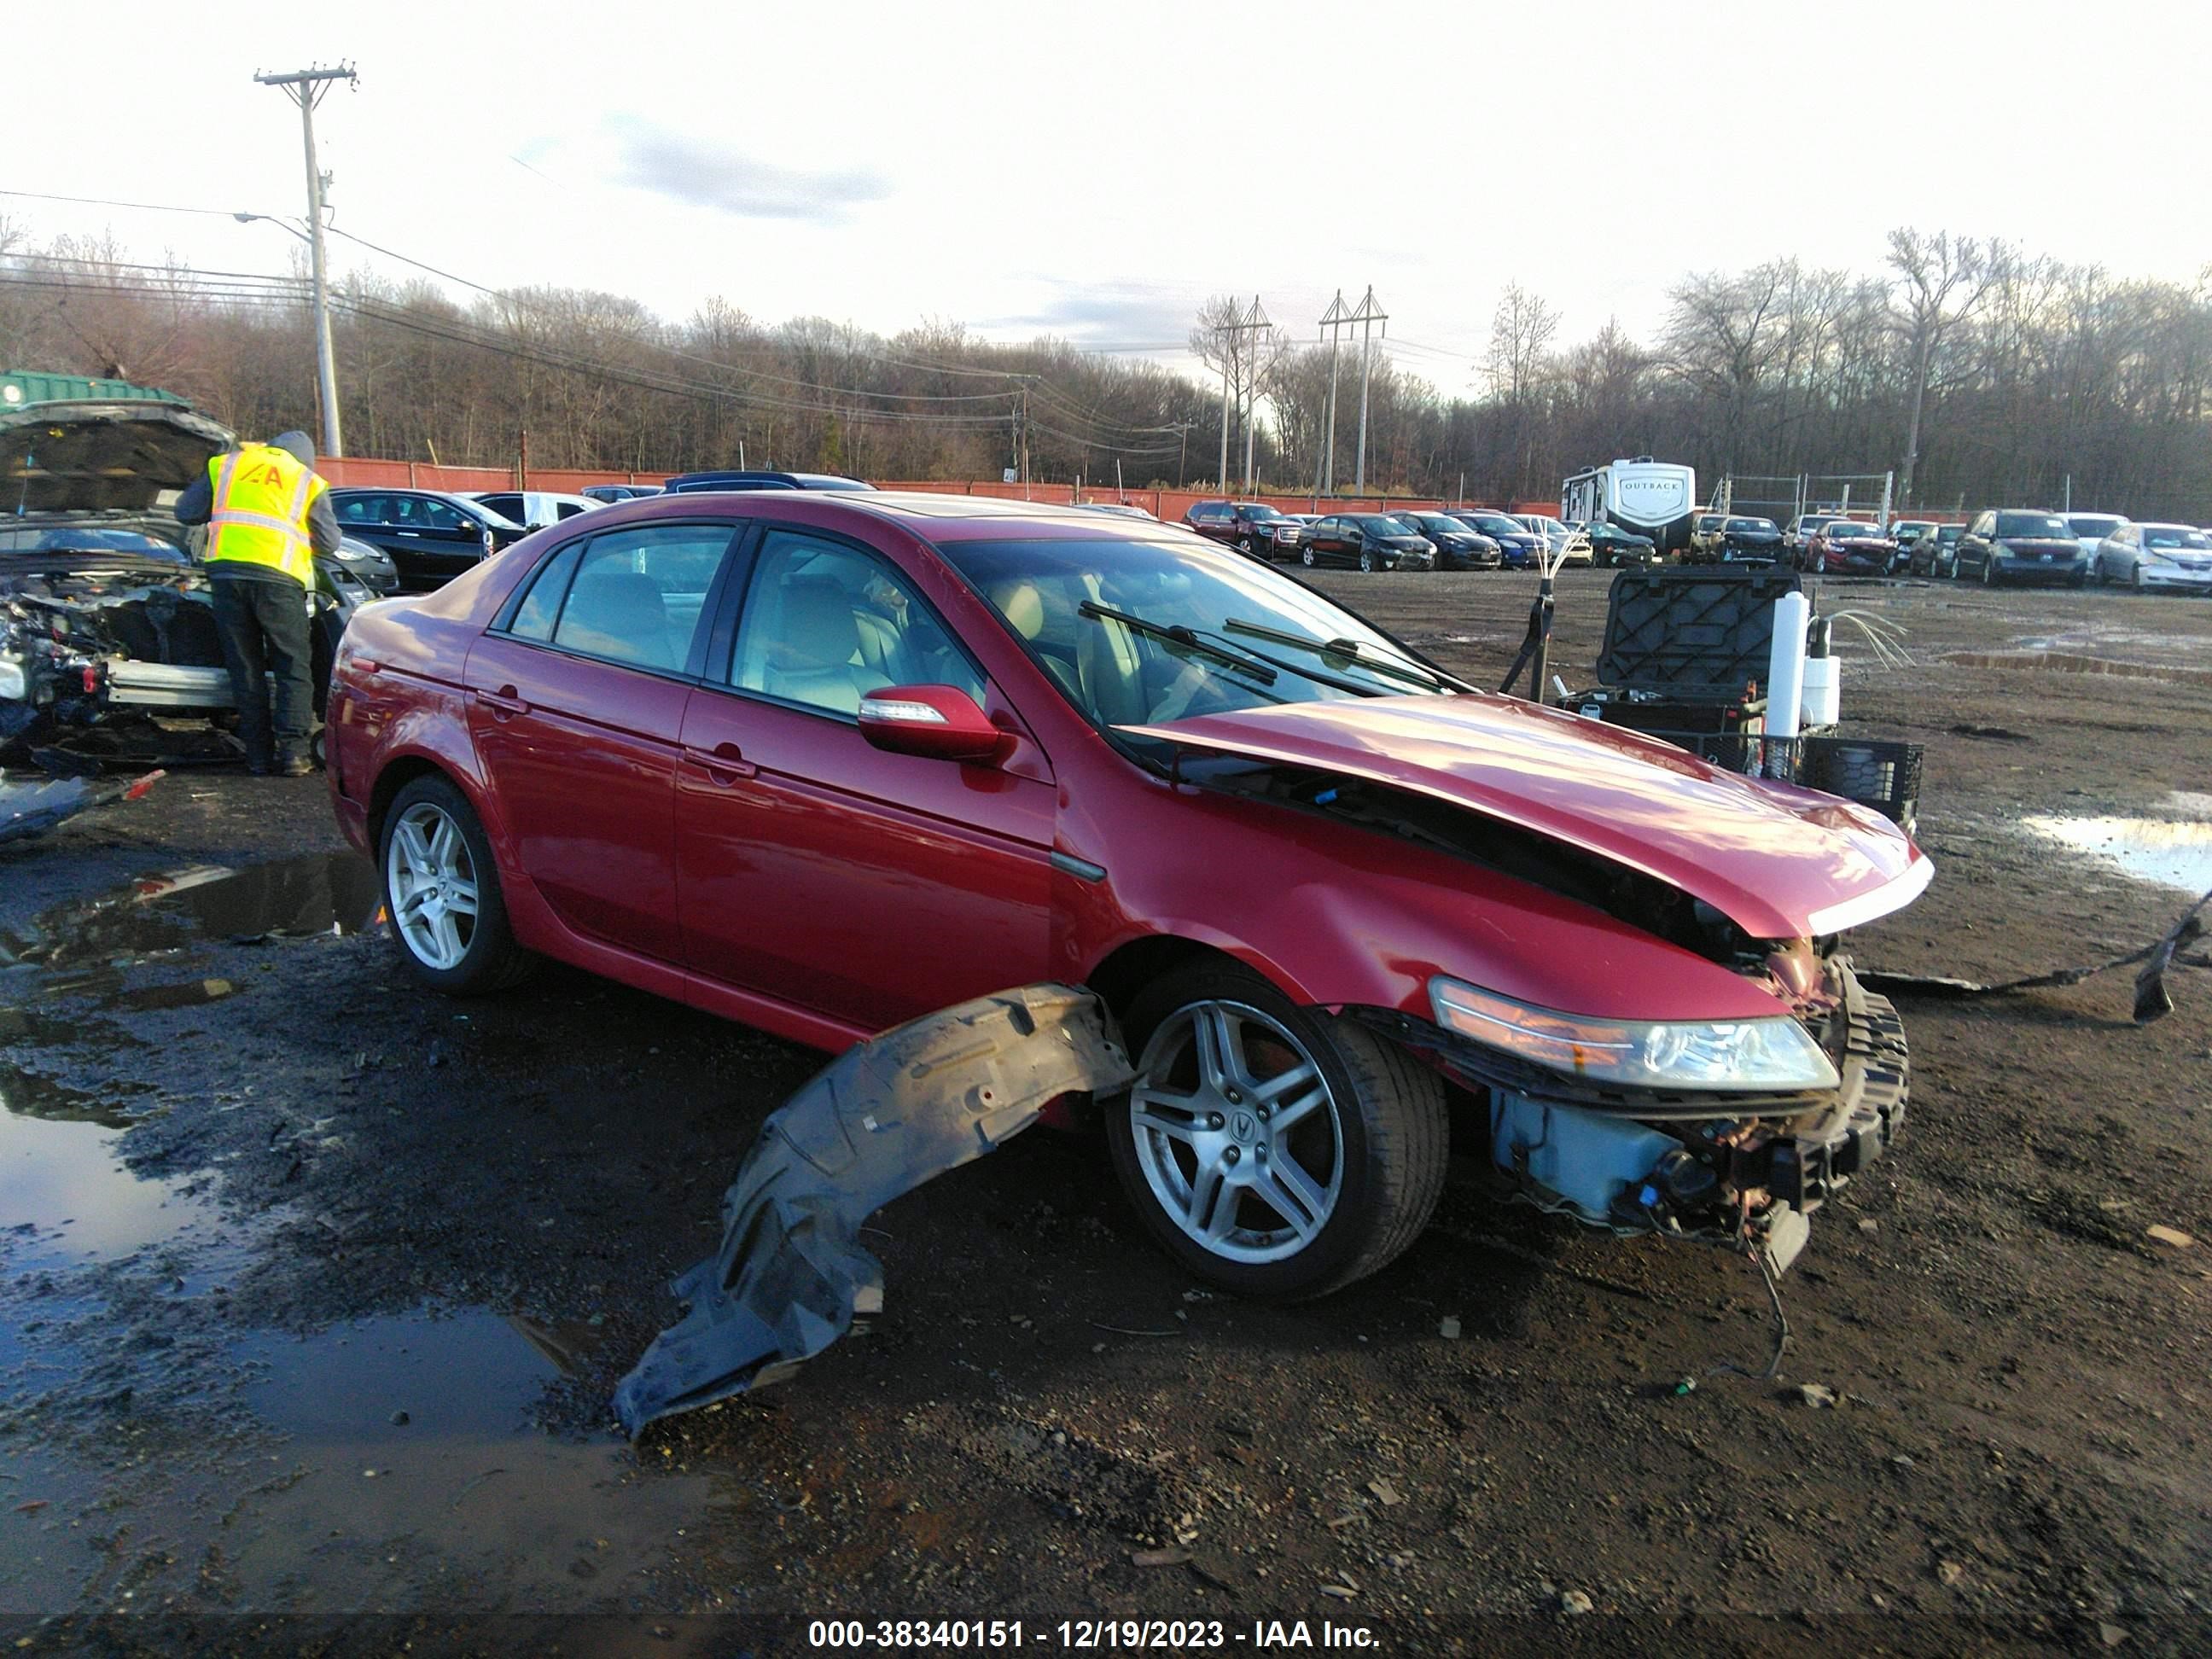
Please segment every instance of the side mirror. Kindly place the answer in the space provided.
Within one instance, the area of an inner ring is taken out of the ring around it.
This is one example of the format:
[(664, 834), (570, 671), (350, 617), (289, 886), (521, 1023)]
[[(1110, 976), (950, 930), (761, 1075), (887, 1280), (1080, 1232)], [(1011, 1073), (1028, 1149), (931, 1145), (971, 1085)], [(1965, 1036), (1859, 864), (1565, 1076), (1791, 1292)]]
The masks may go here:
[(872, 745), (885, 751), (966, 763), (994, 764), (1002, 759), (1012, 744), (1012, 735), (994, 726), (973, 698), (963, 690), (943, 684), (887, 687), (864, 696), (859, 705), (858, 718), (860, 732)]

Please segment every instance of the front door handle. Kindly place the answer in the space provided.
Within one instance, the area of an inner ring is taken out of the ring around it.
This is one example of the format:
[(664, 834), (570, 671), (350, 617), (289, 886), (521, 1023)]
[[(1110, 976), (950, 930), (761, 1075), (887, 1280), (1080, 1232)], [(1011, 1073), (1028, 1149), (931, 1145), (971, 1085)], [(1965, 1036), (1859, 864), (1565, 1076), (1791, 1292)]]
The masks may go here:
[(744, 759), (738, 744), (726, 741), (717, 744), (711, 752), (688, 745), (684, 748), (684, 759), (704, 772), (717, 785), (726, 786), (757, 775), (757, 769), (753, 763)]
[(520, 698), (515, 687), (511, 684), (501, 687), (496, 692), (477, 691), (473, 694), (478, 703), (492, 711), (495, 718), (502, 720), (529, 713), (531, 705)]

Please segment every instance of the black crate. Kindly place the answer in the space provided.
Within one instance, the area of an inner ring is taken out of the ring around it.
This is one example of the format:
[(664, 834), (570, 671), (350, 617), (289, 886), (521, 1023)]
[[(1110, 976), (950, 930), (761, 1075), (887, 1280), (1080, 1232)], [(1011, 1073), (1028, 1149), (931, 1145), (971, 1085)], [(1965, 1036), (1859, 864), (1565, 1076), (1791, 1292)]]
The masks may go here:
[(1802, 738), (1798, 781), (1805, 786), (1875, 808), (1896, 823), (1910, 827), (1914, 821), (1922, 781), (1924, 746), (1916, 743), (1827, 736)]
[(1592, 718), (1680, 742), (1682, 734), (1733, 734), (1761, 729), (1765, 700), (1738, 697), (1731, 701), (1686, 701), (1673, 698), (1626, 696), (1604, 688), (1569, 698), (1562, 706)]

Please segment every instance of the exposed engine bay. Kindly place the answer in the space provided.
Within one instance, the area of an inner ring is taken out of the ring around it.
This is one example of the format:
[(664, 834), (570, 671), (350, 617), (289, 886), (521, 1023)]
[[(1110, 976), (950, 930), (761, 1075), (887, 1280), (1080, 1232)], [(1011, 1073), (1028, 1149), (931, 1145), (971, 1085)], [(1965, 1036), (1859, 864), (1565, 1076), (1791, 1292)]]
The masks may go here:
[[(223, 661), (206, 569), (194, 562), (189, 532), (166, 504), (232, 441), (228, 429), (178, 404), (155, 402), (34, 404), (0, 416), (0, 751), (27, 750), (51, 769), (96, 769), (104, 765), (176, 765), (232, 758), (236, 750), (209, 721), (225, 724), (234, 701)], [(376, 549), (352, 542), (316, 562), (316, 584), (303, 600), (308, 610), (318, 711), (337, 641), (353, 611), (397, 584), (387, 558)]]

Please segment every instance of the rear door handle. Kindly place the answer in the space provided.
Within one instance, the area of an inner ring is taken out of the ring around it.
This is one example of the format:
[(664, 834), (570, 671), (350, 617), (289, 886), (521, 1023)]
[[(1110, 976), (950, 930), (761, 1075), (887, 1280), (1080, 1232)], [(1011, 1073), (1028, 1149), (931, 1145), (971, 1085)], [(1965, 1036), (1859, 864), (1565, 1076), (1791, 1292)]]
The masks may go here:
[(756, 775), (758, 768), (744, 759), (738, 745), (732, 742), (722, 742), (710, 752), (688, 745), (684, 748), (684, 759), (705, 772), (712, 781), (725, 786)]
[(495, 718), (503, 720), (530, 713), (530, 705), (520, 697), (515, 686), (505, 685), (496, 692), (476, 691), (473, 695), (479, 704), (493, 711)]

